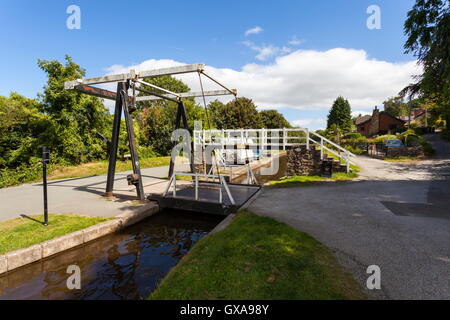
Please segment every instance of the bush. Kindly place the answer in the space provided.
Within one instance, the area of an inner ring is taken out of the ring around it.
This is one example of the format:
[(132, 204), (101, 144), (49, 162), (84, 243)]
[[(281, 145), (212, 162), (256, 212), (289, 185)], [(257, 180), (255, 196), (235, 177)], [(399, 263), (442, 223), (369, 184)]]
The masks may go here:
[(436, 151), (429, 142), (423, 141), (421, 143), (423, 150), (423, 151), (426, 156), (431, 156), (435, 154), (436, 152)]
[(353, 132), (351, 133), (347, 133), (349, 134), (345, 135), (344, 139), (355, 140), (365, 139), (366, 138), (359, 133)]
[(417, 146), (421, 144), (421, 138), (418, 136), (414, 134), (409, 134), (411, 135), (406, 136), (404, 142), (407, 147)]
[(364, 153), (364, 150), (360, 148), (351, 146), (352, 145), (345, 145), (344, 148), (351, 152), (355, 154), (360, 155)]
[(35, 181), (42, 177), (42, 166), (41, 161), (37, 158), (33, 158), (30, 165), (22, 165), (16, 168), (10, 169), (0, 169), (0, 188), (8, 187), (10, 186), (19, 185), (31, 181)]
[(392, 139), (398, 139), (398, 136), (394, 135), (384, 135), (375, 138), (370, 141), (372, 143), (383, 143), (387, 140)]

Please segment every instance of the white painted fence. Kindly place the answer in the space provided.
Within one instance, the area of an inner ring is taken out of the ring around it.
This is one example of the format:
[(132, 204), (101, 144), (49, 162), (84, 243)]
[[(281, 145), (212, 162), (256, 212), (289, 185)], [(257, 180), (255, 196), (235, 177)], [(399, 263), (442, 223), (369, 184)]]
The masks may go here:
[(316, 145), (320, 147), (321, 155), (321, 159), (323, 159), (324, 151), (333, 154), (343, 161), (347, 166), (347, 173), (351, 162), (350, 157), (355, 155), (349, 151), (328, 139), (311, 130), (303, 128), (284, 128), (282, 129), (240, 129), (206, 130), (194, 130), (194, 143), (195, 147), (201, 146), (203, 150), (208, 146), (222, 150), (234, 150), (243, 153), (246, 149), (266, 151), (279, 149), (284, 150), (290, 147), (305, 145), (308, 151), (311, 145)]

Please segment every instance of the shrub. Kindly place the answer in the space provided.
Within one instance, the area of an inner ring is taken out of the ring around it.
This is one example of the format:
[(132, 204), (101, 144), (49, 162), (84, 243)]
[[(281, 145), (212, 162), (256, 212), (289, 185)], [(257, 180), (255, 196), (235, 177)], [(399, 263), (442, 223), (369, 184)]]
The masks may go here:
[(0, 169), (0, 188), (2, 188), (17, 185), (31, 181), (35, 181), (42, 177), (42, 166), (41, 161), (37, 158), (33, 158), (30, 165), (22, 165), (16, 168), (10, 169), (6, 168), (4, 169)]
[(436, 151), (429, 142), (423, 141), (421, 143), (423, 150), (423, 151), (426, 156), (431, 156), (435, 154), (436, 152)]
[(344, 148), (351, 152), (355, 154), (360, 155), (364, 153), (364, 150), (360, 148), (351, 146), (352, 145), (345, 145)]
[(375, 138), (370, 141), (372, 143), (383, 143), (387, 140), (392, 139), (397, 139), (399, 138), (395, 135), (382, 135), (384, 136), (380, 136)]

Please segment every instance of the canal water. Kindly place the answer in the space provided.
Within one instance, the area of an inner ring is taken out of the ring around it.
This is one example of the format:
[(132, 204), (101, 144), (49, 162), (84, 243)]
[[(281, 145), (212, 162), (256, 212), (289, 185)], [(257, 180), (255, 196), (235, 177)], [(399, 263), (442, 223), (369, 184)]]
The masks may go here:
[[(17, 299), (40, 299), (111, 300), (145, 299), (156, 287), (159, 282), (191, 248), (197, 241), (206, 235), (222, 220), (223, 216), (216, 216), (183, 212), (174, 212), (164, 211), (126, 229), (42, 261), (27, 266), (0, 277), (0, 300)], [(81, 270), (81, 290), (68, 290), (67, 285), (67, 280), (70, 275), (66, 272), (69, 265), (77, 265)]]

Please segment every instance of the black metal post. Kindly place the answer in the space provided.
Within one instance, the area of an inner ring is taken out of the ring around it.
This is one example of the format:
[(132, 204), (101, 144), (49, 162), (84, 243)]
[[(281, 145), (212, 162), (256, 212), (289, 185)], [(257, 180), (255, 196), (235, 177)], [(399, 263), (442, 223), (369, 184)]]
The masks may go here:
[(135, 139), (132, 120), (130, 113), (128, 102), (128, 97), (127, 90), (129, 85), (126, 84), (121, 92), (122, 102), (123, 109), (125, 117), (129, 145), (131, 156), (133, 170), (136, 180), (132, 182), (136, 187), (137, 195), (140, 200), (145, 200), (145, 196), (142, 179)]
[(48, 207), (47, 186), (47, 163), (49, 160), (49, 152), (46, 147), (42, 147), (42, 155), (43, 175), (43, 192), (44, 212), (44, 225), (48, 227)]
[(119, 82), (117, 88), (113, 126), (110, 150), (109, 151), (109, 160), (107, 180), (105, 196), (110, 197), (113, 195), (113, 189), (115, 172), (117, 156), (119, 137), (122, 108), (121, 93), (120, 95), (121, 90), (125, 88), (125, 82)]
[[(181, 124), (181, 121), (183, 121), (183, 125), (186, 130), (189, 130), (188, 122), (186, 112), (185, 106), (183, 102), (179, 100), (178, 105), (176, 119), (175, 126), (176, 124), (175, 130), (179, 129)], [(190, 168), (192, 173), (195, 173), (194, 156), (193, 141), (191, 141), (190, 149)], [(170, 161), (168, 178), (172, 176), (174, 169), (174, 161), (176, 160), (171, 157)], [(177, 142), (175, 141), (174, 140), (172, 149), (176, 146)]]
[[(184, 104), (181, 100), (179, 103), (179, 105), (181, 116), (185, 130), (189, 130), (188, 122), (187, 118), (186, 109)], [(190, 156), (189, 154), (190, 160), (190, 165), (191, 173), (195, 173), (194, 156), (193, 139), (191, 139), (190, 152)]]

